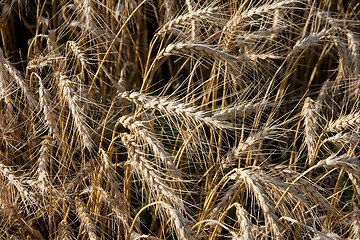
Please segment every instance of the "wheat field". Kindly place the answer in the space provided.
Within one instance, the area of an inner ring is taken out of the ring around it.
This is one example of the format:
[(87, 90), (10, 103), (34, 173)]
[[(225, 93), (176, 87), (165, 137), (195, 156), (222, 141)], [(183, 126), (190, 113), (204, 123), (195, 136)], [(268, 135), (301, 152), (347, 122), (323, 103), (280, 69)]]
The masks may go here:
[(356, 0), (193, 0), (0, 0), (0, 227), (0, 239), (122, 239), (126, 240), (155, 239), (231, 239), (235, 240), (260, 239), (360, 239), (360, 3)]

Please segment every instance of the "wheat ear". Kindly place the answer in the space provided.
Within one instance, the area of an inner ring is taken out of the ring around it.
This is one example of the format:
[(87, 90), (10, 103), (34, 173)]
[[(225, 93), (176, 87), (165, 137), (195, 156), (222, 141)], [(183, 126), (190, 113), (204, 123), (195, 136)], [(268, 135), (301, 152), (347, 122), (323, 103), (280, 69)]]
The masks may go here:
[(41, 193), (44, 194), (48, 188), (50, 183), (49, 181), (48, 170), (48, 163), (50, 160), (50, 140), (48, 139), (44, 139), (41, 144), (41, 146), (40, 151), (39, 149), (40, 155), (38, 161), (38, 167), (36, 172), (37, 174), (37, 180), (39, 188)]
[(214, 20), (212, 21), (218, 20), (213, 17), (214, 13), (220, 9), (216, 7), (212, 7), (208, 6), (200, 9), (194, 10), (185, 14), (180, 15), (176, 18), (166, 22), (157, 33), (159, 35), (163, 35), (167, 33), (168, 32), (172, 32), (174, 27), (175, 28), (182, 25), (187, 24), (192, 20), (198, 20), (196, 19), (203, 20)]
[(360, 211), (358, 207), (357, 207), (355, 203), (354, 206), (352, 215), (351, 232), (351, 239), (360, 239)]
[(359, 134), (355, 132), (350, 132), (350, 131), (348, 132), (340, 132), (335, 135), (331, 137), (329, 137), (324, 140), (325, 142), (328, 141), (336, 143), (345, 144), (351, 144), (354, 146), (360, 143), (360, 134)]
[(24, 79), (21, 75), (19, 71), (14, 67), (12, 65), (8, 60), (4, 57), (2, 49), (0, 47), (0, 64), (5, 68), (8, 73), (15, 81), (19, 86), (21, 90), (25, 96), (28, 100), (31, 107), (34, 109), (36, 108), (38, 103), (37, 102), (34, 96), (29, 87), (26, 83)]
[[(257, 200), (259, 205), (264, 213), (265, 218), (267, 222), (270, 226), (271, 231), (276, 239), (283, 239), (281, 231), (279, 224), (278, 218), (275, 214), (274, 208), (269, 199), (266, 193), (253, 175), (251, 171), (242, 169), (235, 169), (235, 173), (230, 176), (230, 179), (242, 181), (247, 185), (248, 190), (252, 192)], [(268, 229), (266, 226), (266, 232)]]
[(126, 213), (125, 204), (123, 200), (121, 199), (119, 202), (120, 197), (116, 198), (116, 199), (110, 196), (110, 194), (102, 188), (98, 187), (96, 188), (100, 193), (100, 197), (101, 201), (105, 202), (114, 214), (121, 222), (123, 225), (124, 229), (128, 229), (129, 227), (128, 221), (129, 221), (128, 214)]
[(31, 73), (33, 74), (38, 78), (39, 82), (39, 92), (40, 106), (44, 114), (45, 121), (47, 126), (49, 127), (49, 131), (50, 135), (54, 135), (56, 140), (60, 142), (60, 138), (61, 139), (57, 125), (57, 118), (54, 112), (54, 109), (51, 103), (50, 95), (49, 91), (45, 88), (41, 78), (40, 77), (37, 73)]
[(359, 39), (356, 39), (356, 38), (353, 32), (349, 30), (347, 30), (346, 33), (348, 41), (349, 49), (350, 49), (350, 53), (352, 60), (353, 73), (356, 78), (360, 73), (360, 48)]
[(36, 199), (34, 194), (25, 187), (27, 186), (23, 184), (21, 180), (24, 178), (22, 177), (16, 176), (15, 172), (9, 167), (1, 163), (0, 164), (0, 175), (2, 175), (10, 184), (16, 188), (21, 198), (22, 204), (24, 204), (25, 209), (27, 213), (31, 213), (31, 209), (37, 206), (38, 204), (38, 199)]
[(59, 240), (69, 240), (74, 239), (73, 235), (72, 230), (70, 227), (69, 223), (67, 222), (66, 217), (60, 222), (58, 228), (59, 226), (58, 233), (56, 239)]
[(249, 103), (243, 103), (237, 104), (234, 106), (225, 108), (219, 111), (215, 112), (212, 116), (213, 119), (221, 121), (222, 120), (233, 120), (243, 115), (251, 114), (258, 111), (260, 109), (268, 108), (274, 106), (274, 104), (270, 103), (256, 102), (258, 103), (247, 102)]
[(194, 240), (193, 234), (191, 230), (188, 225), (185, 224), (185, 220), (181, 213), (182, 212), (180, 212), (173, 208), (168, 204), (164, 203), (162, 203), (162, 204), (166, 210), (167, 214), (169, 215), (172, 220), (178, 235), (179, 239), (184, 240)]
[(83, 227), (86, 233), (87, 233), (90, 240), (97, 240), (98, 238), (96, 234), (96, 226), (92, 218), (89, 214), (87, 208), (81, 200), (77, 197), (75, 198), (75, 202), (76, 212), (78, 217), (81, 223), (81, 227)]
[(88, 71), (90, 70), (89, 66), (89, 62), (88, 59), (85, 54), (80, 47), (81, 46), (78, 46), (77, 42), (73, 41), (68, 41), (67, 44), (77, 59), (80, 61), (82, 69), (84, 69)]
[(237, 220), (240, 224), (240, 233), (239, 233), (243, 240), (244, 239), (254, 240), (256, 239), (252, 231), (253, 225), (250, 220), (249, 215), (249, 214), (239, 203), (235, 203), (234, 205), (236, 208), (236, 214)]
[(360, 163), (358, 158), (352, 158), (348, 156), (345, 154), (338, 156), (334, 154), (325, 159), (320, 161), (316, 166), (328, 166), (338, 168), (344, 168), (348, 174), (351, 181), (353, 185), (357, 192), (360, 192)]
[(132, 168), (136, 171), (139, 176), (142, 176), (144, 181), (146, 182), (150, 189), (154, 189), (155, 193), (150, 194), (157, 199), (163, 197), (170, 204), (181, 211), (185, 211), (185, 207), (182, 200), (175, 192), (174, 189), (167, 185), (165, 181), (159, 174), (157, 170), (152, 166), (150, 162), (147, 158), (147, 154), (141, 151), (135, 142), (133, 138), (128, 134), (121, 134), (122, 141), (128, 150), (129, 158), (129, 163)]
[(313, 100), (309, 98), (306, 98), (303, 107), (302, 111), (302, 115), (304, 118), (304, 135), (306, 146), (307, 146), (308, 156), (307, 160), (309, 165), (313, 167), (315, 160), (315, 156), (316, 146), (318, 139), (318, 128), (316, 124), (317, 124), (318, 120), (317, 114), (315, 110), (315, 104)]
[(149, 96), (145, 94), (137, 92), (130, 92), (132, 93), (126, 91), (119, 95), (120, 97), (125, 98), (146, 109), (151, 109), (158, 110), (162, 112), (171, 116), (179, 117), (185, 120), (189, 119), (189, 122), (204, 123), (210, 126), (218, 128), (229, 128), (223, 124), (219, 121), (209, 116), (203, 111), (201, 111), (194, 107), (187, 104), (176, 101), (173, 101), (167, 98), (163, 97), (155, 97)]
[(347, 129), (355, 129), (360, 127), (360, 112), (354, 112), (347, 115), (343, 115), (341, 116), (337, 119), (329, 122), (326, 128), (325, 127), (325, 131), (332, 132), (336, 132), (341, 131)]
[(0, 99), (4, 99), (6, 106), (6, 114), (11, 120), (13, 117), (13, 102), (10, 91), (11, 89), (11, 88), (8, 81), (6, 79), (4, 75), (4, 72), (0, 70)]
[(161, 142), (145, 125), (144, 123), (139, 121), (135, 121), (132, 116), (124, 116), (119, 119), (120, 123), (125, 127), (134, 133), (134, 136), (140, 136), (141, 139), (149, 145), (153, 152), (156, 157), (160, 159), (163, 164), (169, 169), (176, 179), (177, 178), (181, 178), (181, 173), (177, 168), (173, 162), (171, 161), (171, 157), (168, 152), (167, 153), (164, 146)]
[(90, 130), (86, 122), (85, 117), (81, 110), (77, 101), (74, 97), (74, 91), (71, 85), (72, 85), (71, 81), (70, 80), (66, 75), (62, 74), (60, 74), (58, 82), (59, 82), (59, 87), (61, 90), (62, 95), (68, 104), (70, 110), (73, 118), (74, 120), (74, 124), (77, 129), (78, 133), (81, 138), (83, 146), (89, 150), (92, 150), (93, 142), (92, 144), (92, 139), (90, 134)]
[(283, 9), (288, 8), (286, 9), (292, 8), (286, 5), (290, 5), (301, 2), (298, 0), (286, 0), (284, 1), (279, 1), (272, 3), (267, 4), (263, 4), (262, 6), (255, 7), (249, 8), (251, 9), (246, 10), (241, 7), (238, 10), (227, 23), (223, 29), (222, 32), (224, 36), (222, 41), (222, 45), (227, 49), (229, 49), (231, 44), (233, 40), (236, 35), (238, 27), (241, 23), (247, 19), (249, 19), (255, 15), (264, 15), (273, 13), (275, 9)]

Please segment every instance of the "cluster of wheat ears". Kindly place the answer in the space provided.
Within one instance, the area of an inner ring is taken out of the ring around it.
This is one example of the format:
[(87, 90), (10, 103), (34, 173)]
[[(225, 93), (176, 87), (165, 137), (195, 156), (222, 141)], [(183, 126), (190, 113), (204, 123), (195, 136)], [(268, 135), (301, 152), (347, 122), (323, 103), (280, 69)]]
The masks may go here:
[(358, 1), (328, 0), (203, 0), (199, 1), (147, 0), (0, 0), (0, 239), (214, 239), (360, 239), (360, 5)]

